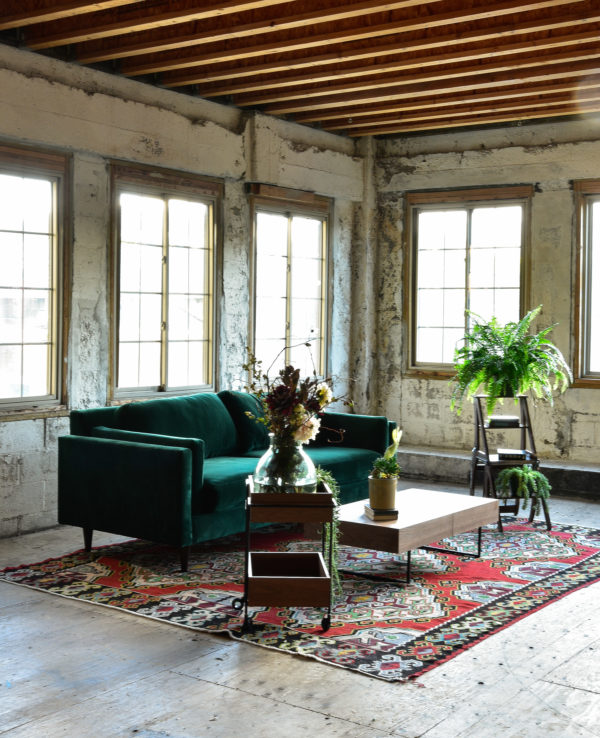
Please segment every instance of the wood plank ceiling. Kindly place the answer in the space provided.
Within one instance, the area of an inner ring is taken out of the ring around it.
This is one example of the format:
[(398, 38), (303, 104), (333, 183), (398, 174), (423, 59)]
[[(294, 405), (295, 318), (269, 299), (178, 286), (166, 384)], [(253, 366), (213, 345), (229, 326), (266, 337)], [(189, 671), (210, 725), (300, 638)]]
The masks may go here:
[(2, 0), (0, 12), (0, 42), (13, 44), (175, 90), (282, 117), (350, 136), (401, 134), (589, 114), (600, 112), (600, 0), (399, 0), (392, 2), (353, 0), (259, 0), (207, 2), (196, 0)]

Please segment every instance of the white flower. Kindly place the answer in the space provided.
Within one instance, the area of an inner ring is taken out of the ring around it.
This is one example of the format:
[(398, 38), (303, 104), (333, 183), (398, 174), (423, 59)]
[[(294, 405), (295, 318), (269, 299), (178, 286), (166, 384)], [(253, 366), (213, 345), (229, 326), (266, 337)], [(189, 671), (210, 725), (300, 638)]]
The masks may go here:
[(333, 398), (332, 390), (328, 384), (322, 381), (317, 387), (317, 393), (321, 407), (323, 407), (331, 403)]
[(307, 419), (294, 433), (294, 439), (299, 442), (306, 443), (314, 439), (319, 431), (320, 425), (320, 419), (315, 416)]

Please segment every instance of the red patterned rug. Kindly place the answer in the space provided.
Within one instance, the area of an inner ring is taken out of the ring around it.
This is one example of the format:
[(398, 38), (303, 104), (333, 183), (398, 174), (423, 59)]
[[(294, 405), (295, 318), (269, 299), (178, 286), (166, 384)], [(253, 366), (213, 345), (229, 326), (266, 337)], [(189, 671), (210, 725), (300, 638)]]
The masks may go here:
[[(483, 529), (482, 558), (473, 559), (421, 550), (413, 552), (411, 584), (405, 585), (405, 558), (384, 553), (341, 547), (342, 592), (335, 600), (331, 615), (331, 628), (325, 633), (321, 630), (322, 608), (252, 608), (254, 632), (241, 634), (242, 613), (231, 605), (243, 592), (243, 537), (233, 537), (194, 548), (188, 573), (180, 573), (177, 550), (141, 541), (95, 548), (90, 554), (80, 551), (39, 563), (4, 569), (0, 574), (2, 580), (204, 631), (229, 634), (233, 638), (281, 651), (302, 655), (378, 678), (397, 682), (421, 675), (501, 629), (580, 588), (600, 580), (600, 530), (557, 524), (549, 533), (542, 524), (512, 520), (501, 535), (493, 525)], [(252, 550), (314, 550), (315, 543), (301, 539), (296, 531), (278, 530), (253, 534)], [(443, 541), (443, 545), (476, 552), (476, 533), (468, 533)]]

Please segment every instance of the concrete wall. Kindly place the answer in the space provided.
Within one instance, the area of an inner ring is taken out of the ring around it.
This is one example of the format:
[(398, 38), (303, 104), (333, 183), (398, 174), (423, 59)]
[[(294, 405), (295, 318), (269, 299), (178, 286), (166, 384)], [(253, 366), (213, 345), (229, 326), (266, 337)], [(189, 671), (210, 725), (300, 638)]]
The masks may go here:
[[(331, 372), (346, 378), (350, 343), (349, 296), (349, 268), (353, 223), (353, 203), (362, 197), (362, 160), (351, 140), (258, 115), (247, 116), (237, 110), (6, 47), (0, 47), (0, 141), (47, 147), (70, 153), (73, 161), (71, 311), (70, 333), (66, 338), (68, 349), (67, 382), (70, 408), (100, 406), (106, 404), (109, 345), (108, 263), (109, 223), (109, 159), (118, 159), (220, 178), (224, 182), (222, 270), (216, 296), (220, 324), (217, 343), (218, 388), (234, 386), (242, 379), (241, 367), (248, 342), (250, 213), (244, 183), (256, 181), (315, 192), (334, 198), (331, 295)], [(0, 537), (57, 524), (56, 438), (69, 430), (66, 410), (61, 417), (18, 419), (13, 415), (0, 416)]]
[[(543, 304), (542, 313), (534, 325), (538, 330), (551, 324), (558, 323), (551, 337), (567, 358), (573, 359), (572, 314), (574, 298), (574, 202), (571, 180), (597, 177), (600, 158), (600, 126), (596, 120), (571, 122), (380, 141), (378, 146), (376, 181), (379, 213), (378, 256), (382, 275), (378, 287), (378, 335), (385, 338), (377, 372), (379, 379), (378, 402), (391, 417), (400, 419), (404, 432), (403, 442), (410, 446), (424, 446), (469, 451), (473, 443), (473, 412), (467, 402), (460, 418), (449, 411), (451, 388), (447, 381), (417, 379), (404, 376), (400, 358), (408, 337), (406, 320), (402, 312), (403, 282), (401, 266), (405, 258), (403, 241), (405, 191), (476, 186), (530, 183), (536, 186), (532, 206), (531, 241), (531, 307)], [(534, 404), (532, 417), (539, 454), (544, 458), (577, 462), (598, 462), (598, 446), (600, 439), (600, 392), (590, 389), (571, 389), (555, 400), (554, 408), (540, 401)], [(498, 435), (498, 445), (514, 445), (509, 436)]]

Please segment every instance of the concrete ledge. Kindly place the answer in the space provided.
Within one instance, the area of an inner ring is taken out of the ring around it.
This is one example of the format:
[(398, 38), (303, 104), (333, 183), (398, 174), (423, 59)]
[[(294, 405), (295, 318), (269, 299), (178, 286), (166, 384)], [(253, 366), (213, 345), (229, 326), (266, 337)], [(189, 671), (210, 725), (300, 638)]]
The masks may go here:
[[(467, 452), (450, 450), (432, 447), (417, 447), (401, 446), (398, 453), (398, 459), (403, 471), (403, 477), (468, 485), (469, 479), (471, 454)], [(563, 497), (573, 497), (591, 500), (600, 500), (600, 464), (583, 464), (567, 460), (542, 460), (540, 468), (548, 478), (552, 487), (552, 495)]]

